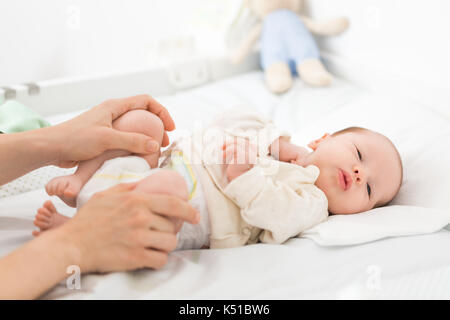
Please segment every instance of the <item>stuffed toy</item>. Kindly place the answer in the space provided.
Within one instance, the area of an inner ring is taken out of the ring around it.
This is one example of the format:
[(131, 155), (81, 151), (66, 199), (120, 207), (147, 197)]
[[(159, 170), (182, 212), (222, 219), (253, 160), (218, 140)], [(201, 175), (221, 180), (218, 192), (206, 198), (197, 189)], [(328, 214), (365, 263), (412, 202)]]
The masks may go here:
[(246, 36), (232, 53), (231, 58), (232, 63), (236, 64), (242, 61), (250, 52), (256, 42), (260, 39), (260, 62), (265, 74), (265, 80), (269, 89), (275, 93), (283, 93), (291, 88), (294, 76), (299, 75), (302, 80), (313, 86), (326, 86), (332, 81), (332, 77), (321, 62), (318, 48), (312, 34), (327, 36), (341, 34), (348, 26), (348, 20), (344, 18), (336, 18), (321, 22), (314, 21), (299, 14), (303, 5), (303, 0), (244, 0), (242, 10), (249, 9), (254, 21)]

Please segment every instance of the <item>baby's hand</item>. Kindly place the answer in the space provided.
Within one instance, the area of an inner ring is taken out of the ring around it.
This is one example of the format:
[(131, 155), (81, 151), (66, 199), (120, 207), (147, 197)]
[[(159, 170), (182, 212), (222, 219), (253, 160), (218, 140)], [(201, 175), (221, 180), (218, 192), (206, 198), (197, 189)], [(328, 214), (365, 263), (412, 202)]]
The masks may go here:
[(275, 157), (277, 160), (290, 163), (299, 165), (304, 167), (306, 157), (309, 153), (306, 148), (295, 145), (284, 139), (280, 138), (273, 142), (270, 149), (271, 155)]
[(243, 174), (249, 170), (253, 167), (253, 165), (247, 164), (229, 164), (226, 169), (226, 175), (229, 182), (230, 182), (236, 178)]
[(242, 138), (238, 138), (233, 141), (225, 143), (222, 148), (223, 152), (223, 161), (226, 166), (226, 173), (228, 181), (231, 181), (251, 169), (256, 162), (257, 150), (255, 146), (251, 144), (247, 139)]
[(295, 164), (302, 166), (305, 166), (306, 163), (305, 162), (306, 157), (309, 153), (305, 148), (299, 147), (294, 150), (294, 158), (290, 160), (290, 163)]

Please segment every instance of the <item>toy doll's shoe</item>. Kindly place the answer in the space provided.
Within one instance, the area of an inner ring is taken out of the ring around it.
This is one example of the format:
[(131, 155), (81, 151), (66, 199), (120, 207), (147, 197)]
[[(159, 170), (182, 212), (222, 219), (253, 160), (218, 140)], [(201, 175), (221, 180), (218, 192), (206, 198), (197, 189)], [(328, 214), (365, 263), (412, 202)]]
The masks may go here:
[(285, 63), (281, 62), (278, 62), (273, 64), (266, 68), (265, 73), (265, 77), (267, 85), (271, 91), (278, 94), (283, 93), (290, 89), (292, 85), (293, 81), (291, 73), (289, 66)]
[(327, 71), (319, 59), (308, 59), (303, 62), (297, 66), (297, 70), (302, 80), (309, 84), (313, 86), (326, 86), (330, 84), (332, 80), (331, 74)]
[(345, 31), (348, 27), (349, 25), (349, 21), (347, 18), (341, 17), (339, 18), (335, 18), (327, 20), (329, 21), (324, 22), (322, 26), (321, 25), (322, 30), (321, 30), (324, 35), (326, 35), (333, 36), (338, 35)]

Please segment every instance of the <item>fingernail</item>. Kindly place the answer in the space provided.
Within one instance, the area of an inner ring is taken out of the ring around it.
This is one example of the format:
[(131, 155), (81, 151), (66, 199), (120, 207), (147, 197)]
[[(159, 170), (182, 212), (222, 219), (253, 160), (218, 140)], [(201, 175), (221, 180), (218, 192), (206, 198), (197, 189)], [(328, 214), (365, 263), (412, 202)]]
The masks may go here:
[(159, 144), (156, 142), (151, 140), (147, 142), (147, 150), (150, 152), (156, 152), (159, 148)]

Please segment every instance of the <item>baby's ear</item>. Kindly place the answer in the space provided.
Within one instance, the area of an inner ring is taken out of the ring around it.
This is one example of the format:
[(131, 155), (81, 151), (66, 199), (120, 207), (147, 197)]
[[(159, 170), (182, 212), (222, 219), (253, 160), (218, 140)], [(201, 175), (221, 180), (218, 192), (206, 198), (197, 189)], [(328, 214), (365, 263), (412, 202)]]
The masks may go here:
[(326, 132), (321, 138), (311, 141), (307, 146), (313, 150), (315, 151), (320, 143), (332, 136)]

